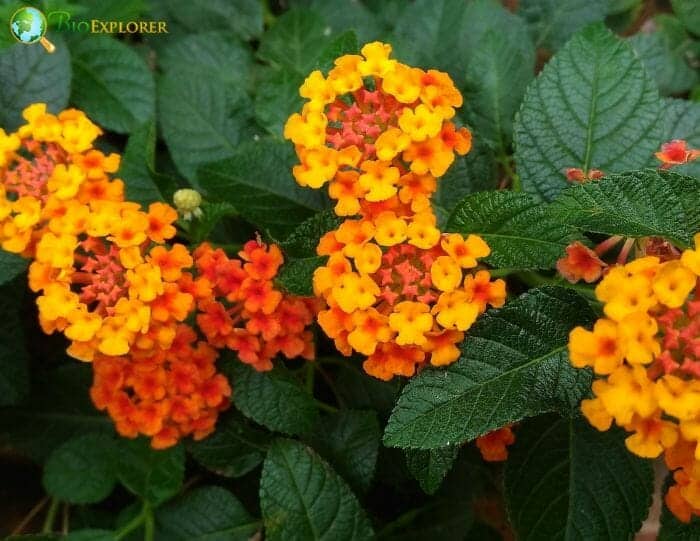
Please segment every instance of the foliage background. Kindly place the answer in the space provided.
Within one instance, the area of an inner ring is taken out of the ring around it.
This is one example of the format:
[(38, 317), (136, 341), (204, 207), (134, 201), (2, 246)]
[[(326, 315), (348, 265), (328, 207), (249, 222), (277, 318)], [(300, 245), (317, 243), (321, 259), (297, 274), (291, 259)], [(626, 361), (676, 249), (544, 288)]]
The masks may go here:
[[(301, 0), (265, 3), (258, 0), (103, 0), (99, 2), (48, 0), (34, 3), (44, 11), (67, 10), (74, 19), (131, 20), (142, 18), (168, 21), (169, 35), (119, 37), (48, 31), (57, 53), (13, 43), (7, 31), (0, 31), (0, 127), (16, 129), (24, 106), (43, 100), (55, 112), (68, 105), (79, 107), (106, 130), (102, 149), (124, 153), (121, 171), (130, 199), (144, 203), (170, 199), (176, 187), (193, 186), (207, 194), (206, 216), (196, 233), (233, 246), (259, 232), (284, 246), (289, 263), (281, 280), (291, 291), (308, 292), (316, 238), (335, 224), (327, 197), (297, 187), (292, 177), (293, 149), (280, 135), (287, 116), (302, 106), (297, 88), (312, 68), (328, 69), (335, 57), (375, 38), (390, 42), (400, 61), (448, 71), (466, 96), (460, 119), (473, 129), (475, 147), (440, 181), (435, 203), (445, 229), (483, 234), (494, 250), (488, 262), (509, 277), (510, 304), (487, 315), (470, 333), (461, 360), (446, 371), (427, 371), (410, 382), (382, 383), (363, 374), (357, 361), (339, 359), (328, 344), (321, 344), (322, 358), (311, 369), (292, 364), (261, 375), (230, 359), (224, 363), (234, 382), (235, 406), (220, 419), (218, 431), (207, 440), (154, 453), (143, 441), (118, 440), (109, 421), (88, 402), (89, 368), (65, 357), (62, 339), (40, 334), (22, 260), (0, 255), (0, 480), (0, 535), (10, 534), (36, 503), (47, 503), (23, 532), (40, 531), (48, 507), (55, 531), (70, 529), (69, 539), (139, 539), (144, 532), (128, 528), (147, 515), (157, 539), (246, 539), (264, 526), (267, 539), (366, 539), (373, 529), (381, 539), (496, 539), (516, 534), (521, 538), (622, 539), (634, 533), (646, 515), (651, 493), (651, 466), (626, 452), (619, 432), (600, 434), (576, 417), (576, 405), (589, 386), (590, 374), (569, 368), (565, 349), (568, 330), (593, 318), (589, 289), (564, 287), (549, 271), (567, 244), (584, 233), (664, 236), (684, 245), (699, 228), (697, 165), (682, 168), (687, 177), (650, 172), (619, 175), (598, 184), (566, 189), (565, 167), (599, 168), (611, 174), (655, 165), (652, 154), (663, 141), (681, 137), (700, 147), (700, 9), (694, 0), (524, 0), (499, 3), (489, 0)], [(544, 413), (522, 424), (506, 468), (485, 465), (469, 441), (495, 427)], [(664, 513), (661, 539), (696, 539), (697, 525), (683, 526)], [(0, 21), (7, 21), (19, 4), (1, 0)], [(594, 216), (585, 211), (593, 200), (603, 212)]]

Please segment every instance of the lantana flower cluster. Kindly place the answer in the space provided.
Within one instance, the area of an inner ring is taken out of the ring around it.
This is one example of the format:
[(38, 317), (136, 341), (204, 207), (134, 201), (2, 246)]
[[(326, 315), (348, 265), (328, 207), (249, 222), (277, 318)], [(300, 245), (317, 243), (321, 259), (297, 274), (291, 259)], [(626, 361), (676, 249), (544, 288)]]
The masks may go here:
[(571, 362), (575, 367), (591, 367), (598, 377), (593, 384), (594, 398), (582, 401), (582, 411), (591, 424), (600, 430), (607, 430), (613, 422), (631, 433), (626, 440), (627, 449), (639, 456), (653, 458), (663, 454), (669, 469), (673, 471), (675, 483), (666, 494), (666, 502), (677, 517), (686, 522), (694, 515), (700, 514), (700, 235), (695, 236), (695, 249), (684, 250), (679, 258), (663, 261), (657, 256), (648, 256), (611, 268), (595, 289), (596, 297), (604, 303), (604, 318), (599, 319), (591, 331), (578, 327), (571, 332), (569, 346)]
[(329, 183), (328, 193), (336, 202), (335, 213), (347, 218), (337, 229), (324, 235), (317, 248), (318, 255), (329, 256), (326, 264), (315, 271), (313, 279), (314, 293), (325, 300), (327, 307), (318, 316), (319, 325), (345, 356), (356, 352), (366, 356), (363, 366), (368, 374), (387, 381), (396, 375), (411, 376), (423, 365), (444, 366), (459, 358), (458, 344), (486, 305), (501, 306), (505, 299), (505, 283), (501, 280), (492, 281), (488, 270), (478, 269), (479, 260), (491, 252), (485, 241), (476, 235), (441, 234), (429, 199), (437, 187), (437, 178), (445, 174), (456, 154), (466, 154), (471, 148), (471, 132), (452, 123), (456, 107), (462, 106), (462, 97), (447, 73), (410, 67), (390, 58), (391, 45), (376, 42), (365, 45), (359, 55), (340, 56), (326, 77), (319, 71), (313, 71), (300, 88), (300, 95), (308, 100), (300, 113), (292, 114), (285, 127), (285, 137), (293, 141), (301, 164), (294, 168), (294, 176), (300, 185), (318, 189)]
[[(83, 361), (93, 362), (94, 382), (90, 393), (96, 406), (109, 412), (119, 433), (130, 438), (142, 434), (150, 437), (154, 448), (173, 446), (182, 436), (204, 437), (213, 430), (219, 411), (228, 407), (231, 390), (228, 380), (215, 369), (219, 348), (235, 349), (241, 359), (260, 370), (269, 370), (275, 354), (312, 359), (314, 352), (308, 328), (315, 315), (315, 303), (281, 293), (271, 284), (282, 261), (280, 249), (251, 240), (239, 254), (240, 259), (230, 259), (224, 252), (202, 245), (192, 255), (186, 245), (169, 242), (175, 237), (178, 212), (166, 203), (155, 202), (146, 210), (136, 203), (125, 201), (123, 181), (111, 177), (119, 168), (120, 157), (116, 154), (105, 155), (92, 147), (101, 130), (80, 111), (70, 110), (54, 115), (47, 113), (45, 104), (35, 104), (24, 110), (25, 125), (12, 135), (0, 130), (0, 241), (4, 249), (32, 259), (29, 270), (29, 287), (36, 293), (40, 324), (46, 333), (62, 332), (70, 342), (68, 354)], [(233, 325), (241, 318), (247, 324), (228, 335), (226, 323)], [(195, 208), (187, 217), (198, 215)]]

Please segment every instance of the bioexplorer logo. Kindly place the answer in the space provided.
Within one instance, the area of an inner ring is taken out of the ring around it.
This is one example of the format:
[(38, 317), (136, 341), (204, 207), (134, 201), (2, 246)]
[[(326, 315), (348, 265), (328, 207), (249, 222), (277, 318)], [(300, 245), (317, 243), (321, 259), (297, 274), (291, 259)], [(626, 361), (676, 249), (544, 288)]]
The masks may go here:
[(45, 36), (49, 25), (56, 31), (98, 34), (159, 34), (168, 33), (167, 22), (139, 20), (129, 21), (112, 21), (96, 19), (73, 19), (70, 13), (66, 11), (50, 11), (47, 16), (35, 7), (25, 6), (16, 10), (10, 19), (10, 31), (12, 35), (18, 42), (29, 45), (39, 42), (50, 53), (55, 52), (55, 47)]

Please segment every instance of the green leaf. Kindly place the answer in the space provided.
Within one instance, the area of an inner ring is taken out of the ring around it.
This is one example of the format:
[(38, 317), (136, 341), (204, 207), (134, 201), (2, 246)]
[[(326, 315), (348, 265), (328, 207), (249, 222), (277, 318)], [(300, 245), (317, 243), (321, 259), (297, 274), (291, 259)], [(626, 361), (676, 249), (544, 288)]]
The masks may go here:
[(489, 311), (475, 323), (461, 346), (462, 353), (458, 361), (445, 370), (427, 369), (413, 379), (404, 388), (385, 429), (384, 445), (415, 449), (433, 449), (461, 443), (513, 422), (548, 411), (568, 411), (576, 407), (580, 398), (590, 391), (591, 374), (587, 371), (574, 369), (569, 363), (567, 345), (569, 332), (575, 325), (585, 325), (593, 321), (594, 315), (584, 299), (567, 288), (543, 287), (524, 294), (501, 309)]
[(0, 251), (0, 285), (3, 285), (11, 281), (28, 269), (29, 260), (14, 254), (4, 251)]
[(681, 22), (677, 18), (667, 15), (659, 15), (653, 19), (657, 30), (649, 33), (639, 33), (629, 39), (631, 45), (640, 57), (646, 69), (655, 79), (662, 95), (677, 94), (689, 91), (698, 80), (698, 72), (690, 66), (687, 59), (692, 55), (692, 42), (686, 33)]
[(150, 447), (149, 440), (145, 438), (140, 438), (135, 440), (120, 440), (115, 451), (119, 459), (117, 470), (119, 480), (131, 492), (149, 501), (152, 505), (156, 506), (174, 496), (181, 488), (184, 476), (185, 460), (184, 448), (181, 444), (164, 450), (155, 450)]
[[(692, 516), (690, 523), (684, 523), (677, 519), (664, 503), (662, 509), (660, 522), (661, 526), (658, 532), (658, 541), (696, 541), (700, 533), (700, 517)], [(666, 485), (673, 481), (670, 473), (666, 481)], [(668, 487), (665, 486), (662, 491), (664, 494)]]
[(241, 362), (235, 360), (226, 365), (226, 371), (235, 388), (233, 398), (235, 406), (247, 417), (271, 430), (287, 434), (302, 434), (310, 431), (318, 419), (318, 413), (313, 398), (303, 390), (288, 371), (280, 366), (269, 372), (259, 372)]
[(536, 47), (545, 47), (551, 50), (557, 50), (568, 40), (571, 35), (588, 24), (603, 20), (607, 14), (608, 6), (608, 0), (521, 0), (518, 5), (518, 12), (527, 20), (531, 27)]
[(167, 74), (159, 78), (158, 94), (159, 118), (164, 139), (180, 173), (191, 181), (195, 178), (197, 169), (200, 165), (235, 155), (241, 132), (248, 118), (250, 107), (249, 99), (241, 89), (234, 90), (216, 82), (200, 77), (180, 77), (173, 74)]
[(34, 371), (31, 391), (22, 404), (16, 407), (0, 409), (0, 440), (6, 442), (38, 462), (42, 462), (58, 446), (75, 436), (91, 432), (113, 433), (113, 423), (103, 414), (96, 410), (89, 397), (89, 389), (92, 379), (92, 371), (89, 365), (73, 361), (68, 365), (61, 366), (55, 369)]
[(324, 196), (318, 191), (303, 189), (297, 185), (290, 172), (296, 159), (291, 145), (267, 139), (242, 143), (232, 153), (230, 158), (201, 167), (198, 174), (198, 182), (211, 198), (230, 202), (245, 219), (269, 232), (275, 238), (284, 238), (293, 227), (325, 206)]
[(332, 211), (324, 211), (315, 214), (298, 225), (280, 244), (286, 255), (293, 258), (302, 258), (311, 257), (316, 255), (316, 248), (322, 236), (328, 232), (337, 228), (342, 222), (341, 218), (337, 217)]
[(71, 75), (70, 55), (67, 46), (60, 36), (48, 35), (56, 47), (54, 54), (47, 54), (43, 47), (37, 44), (30, 46), (18, 43), (0, 51), (0, 123), (6, 132), (13, 131), (24, 122), (21, 115), (23, 109), (33, 103), (46, 103), (50, 112), (57, 113), (66, 107), (70, 95)]
[(386, 419), (394, 405), (398, 392), (399, 385), (397, 381), (385, 382), (369, 376), (359, 367), (354, 365), (350, 359), (339, 358), (338, 374), (336, 380), (336, 390), (348, 407), (359, 409), (371, 409), (377, 411), (382, 418)]
[(551, 200), (567, 185), (565, 174), (566, 168), (597, 169), (610, 173), (643, 167), (660, 144), (663, 123), (658, 95), (655, 85), (627, 43), (621, 41), (601, 25), (592, 25), (574, 36), (545, 67), (535, 81), (529, 86), (515, 124), (516, 165), (524, 190), (542, 199)]
[(43, 484), (47, 492), (56, 498), (73, 504), (96, 503), (107, 497), (112, 491), (116, 483), (115, 465), (112, 450), (115, 440), (109, 435), (92, 433), (73, 438), (54, 450), (49, 457), (44, 467), (43, 478)]
[(71, 100), (95, 122), (103, 127), (119, 133), (129, 133), (155, 115), (155, 85), (152, 73), (143, 58), (126, 44), (111, 37), (100, 36), (80, 41), (72, 49), (73, 82)]
[[(388, 541), (424, 541), (430, 539), (440, 540), (487, 541), (484, 537), (465, 537), (472, 524), (473, 519), (470, 502), (449, 498), (436, 497), (429, 500), (427, 504), (420, 508), (412, 509), (384, 527), (381, 531), (381, 539)], [(502, 541), (503, 537), (499, 535), (494, 539)]]
[(367, 7), (363, 2), (356, 1), (350, 2), (346, 0), (294, 0), (290, 6), (295, 7), (306, 7), (320, 14), (324, 18), (326, 32), (333, 35), (350, 30), (355, 32), (362, 43), (370, 42), (381, 38), (382, 27), (377, 18)]
[(306, 77), (315, 65), (316, 61), (313, 51), (319, 51), (327, 45), (328, 39), (324, 33), (325, 25), (321, 16), (314, 11), (302, 9), (293, 9), (286, 12), (277, 19), (272, 27), (262, 36), (257, 53), (259, 58), (277, 67), (291, 71)]
[[(18, 405), (28, 394), (30, 383), (30, 373), (29, 368), (30, 356), (25, 345), (25, 334), (22, 324), (22, 310), (21, 306), (25, 300), (24, 296), (25, 288), (22, 278), (18, 278), (15, 282), (9, 282), (0, 288), (0, 311), (3, 315), (0, 325), (0, 406)], [(1, 263), (6, 258), (0, 258)]]
[(683, 23), (689, 31), (698, 36), (700, 36), (700, 5), (694, 0), (671, 0), (671, 4), (674, 12)]
[(268, 68), (263, 74), (260, 81), (256, 85), (256, 92), (254, 100), (254, 108), (256, 119), (270, 134), (281, 140), (285, 123), (290, 115), (301, 110), (303, 101), (299, 93), (299, 89), (304, 80), (303, 76), (288, 70), (279, 70)]
[(117, 175), (125, 181), (127, 199), (139, 203), (145, 207), (152, 202), (163, 201), (164, 196), (159, 187), (154, 180), (155, 174), (155, 157), (156, 135), (155, 123), (151, 120), (134, 130), (128, 140)]
[(381, 433), (376, 413), (372, 411), (342, 410), (337, 413), (323, 417), (316, 427), (310, 439), (310, 443), (316, 452), (331, 463), (342, 478), (358, 493), (365, 493), (371, 485), (376, 464)]
[[(663, 102), (663, 114), (665, 121), (665, 133), (662, 141), (670, 141), (674, 139), (682, 139), (686, 140), (690, 148), (700, 148), (700, 103), (677, 99), (665, 99)], [(700, 178), (700, 160), (696, 160), (695, 162), (674, 168), (675, 172)], [(652, 158), (651, 165), (656, 165), (660, 162), (656, 158)]]
[(194, 459), (203, 466), (215, 473), (222, 476), (235, 478), (240, 477), (253, 470), (263, 461), (272, 437), (267, 433), (248, 426), (243, 418), (234, 412), (229, 412), (217, 422), (216, 431), (205, 439), (191, 443), (188, 448)]
[(210, 234), (223, 219), (237, 216), (237, 211), (229, 202), (210, 202), (204, 201), (200, 207), (202, 211), (202, 215), (192, 222), (189, 230), (192, 243), (199, 243), (209, 239)]
[(426, 450), (417, 450), (409, 449), (405, 450), (406, 463), (408, 468), (411, 473), (418, 481), (423, 491), (432, 495), (438, 490), (457, 457), (459, 450), (459, 446), (450, 446), (441, 448)]
[(529, 39), (525, 42), (530, 46), (525, 49), (521, 37), (526, 31), (517, 32), (518, 25), (524, 26), (522, 20), (514, 17), (514, 31), (504, 33), (497, 30), (488, 30), (482, 40), (471, 53), (471, 59), (466, 71), (466, 90), (465, 101), (468, 105), (468, 117), (477, 134), (491, 142), (492, 146), (504, 152), (512, 141), (513, 123), (515, 114), (519, 107), (528, 84), (534, 78), (535, 51)]
[(496, 172), (494, 152), (482, 141), (478, 138), (473, 144), (471, 151), (465, 156), (457, 156), (454, 162), (448, 170), (444, 177), (440, 178), (437, 183), (437, 190), (433, 197), (434, 204), (437, 211), (446, 217), (463, 198), (470, 194), (482, 191), (495, 190), (498, 184)]
[(321, 459), (311, 449), (295, 441), (282, 439), (273, 444), (264, 463), (260, 488), (260, 503), (265, 526), (266, 538), (271, 541), (290, 539), (341, 541), (358, 541), (372, 538), (373, 534), (371, 524), (347, 484)]
[(292, 295), (305, 296), (309, 297), (314, 295), (312, 280), (314, 271), (325, 264), (327, 260), (327, 256), (314, 256), (309, 258), (293, 259), (287, 260), (280, 270), (275, 282)]
[(260, 527), (260, 521), (255, 520), (233, 494), (224, 488), (213, 486), (206, 486), (198, 488), (158, 509), (156, 513), (156, 521), (159, 535), (170, 541), (247, 541)]
[(700, 180), (670, 172), (649, 169), (640, 171), (607, 176), (601, 180), (572, 186), (562, 192), (549, 209), (563, 223), (573, 225), (585, 231), (614, 235), (623, 235), (629, 237), (658, 236), (666, 238), (680, 245), (688, 245), (693, 236), (700, 228), (700, 208), (696, 205), (700, 195)]
[(188, 34), (167, 44), (160, 52), (158, 59), (159, 64), (163, 71), (169, 75), (176, 77), (206, 78), (211, 84), (218, 84), (223, 83), (232, 87), (246, 88), (253, 63), (252, 53), (246, 45), (224, 32), (210, 32)]
[[(354, 31), (346, 31), (335, 38), (322, 50), (317, 60), (317, 68), (321, 70), (324, 74), (334, 67), (334, 62), (338, 57), (349, 54), (359, 54), (360, 47), (358, 43), (358, 38)], [(327, 6), (331, 3), (324, 2)]]
[[(150, 7), (158, 7), (165, 10), (167, 17), (189, 33), (195, 33), (212, 30), (221, 30), (227, 32), (231, 32), (246, 41), (260, 36), (263, 29), (263, 4), (258, 0), (237, 0), (233, 2), (226, 0), (210, 0), (203, 4), (190, 2), (192, 0), (170, 0)], [(156, 13), (153, 20), (159, 19), (160, 15)]]
[(631, 539), (648, 513), (653, 487), (652, 462), (635, 456), (626, 449), (621, 431), (598, 432), (582, 418), (564, 419), (549, 415), (532, 420), (519, 427), (516, 443), (509, 453), (504, 475), (505, 494), (509, 515), (517, 536), (522, 539), (584, 539), (588, 541), (618, 539)]
[(61, 539), (64, 541), (118, 541), (118, 539), (115, 532), (109, 530), (97, 529), (83, 529), (81, 530), (74, 530)]
[(507, 191), (480, 192), (469, 196), (458, 204), (448, 219), (446, 230), (465, 234), (477, 234), (484, 238), (491, 248), (491, 254), (484, 261), (497, 268), (522, 269), (552, 268), (558, 259), (563, 255), (565, 247), (579, 236), (575, 228), (563, 222), (544, 204), (540, 203), (527, 194)]

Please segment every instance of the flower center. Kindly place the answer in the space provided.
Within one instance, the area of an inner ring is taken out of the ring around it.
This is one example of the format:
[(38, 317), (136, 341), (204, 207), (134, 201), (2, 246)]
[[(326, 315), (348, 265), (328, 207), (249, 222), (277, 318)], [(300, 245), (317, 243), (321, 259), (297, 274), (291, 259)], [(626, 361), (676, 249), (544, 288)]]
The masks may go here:
[(427, 304), (437, 299), (437, 292), (433, 289), (430, 271), (433, 261), (439, 256), (443, 254), (441, 249), (422, 250), (405, 243), (391, 247), (382, 255), (382, 264), (379, 269), (372, 277), (380, 287), (381, 291), (380, 297), (389, 307), (403, 301), (418, 301)]
[(700, 377), (700, 296), (697, 285), (694, 300), (689, 300), (682, 308), (666, 309), (656, 317), (662, 337), (661, 344), (663, 349), (657, 360), (659, 372), (667, 374), (672, 373), (680, 377), (687, 376), (695, 378)]
[(65, 151), (55, 143), (42, 143), (28, 139), (24, 144), (25, 155), (18, 155), (12, 166), (5, 171), (2, 180), (7, 193), (17, 198), (25, 196), (31, 196), (44, 202), (47, 196), (45, 187), (57, 163), (66, 163), (67, 156)]
[(88, 238), (80, 243), (80, 247), (76, 254), (76, 259), (79, 264), (79, 269), (72, 276), (73, 283), (79, 286), (80, 301), (86, 304), (93, 311), (101, 315), (109, 315), (110, 310), (124, 293), (128, 286), (125, 276), (125, 270), (119, 259), (119, 249), (111, 244), (108, 249), (101, 240)]

